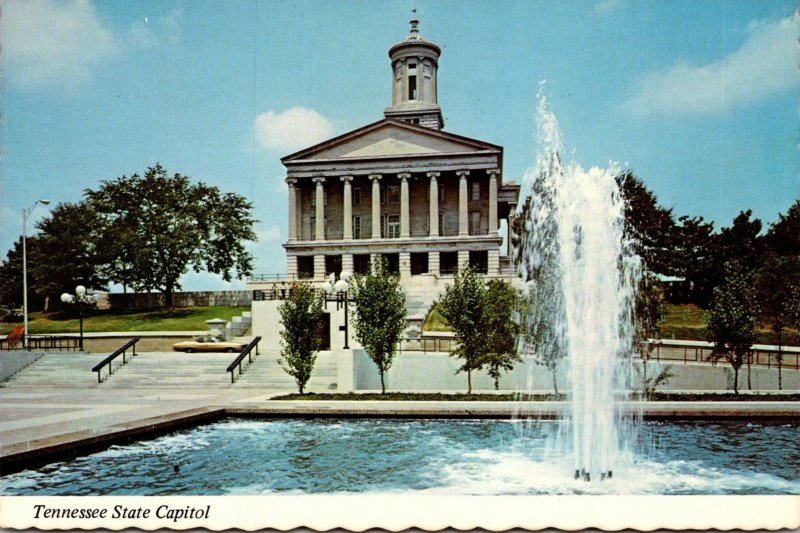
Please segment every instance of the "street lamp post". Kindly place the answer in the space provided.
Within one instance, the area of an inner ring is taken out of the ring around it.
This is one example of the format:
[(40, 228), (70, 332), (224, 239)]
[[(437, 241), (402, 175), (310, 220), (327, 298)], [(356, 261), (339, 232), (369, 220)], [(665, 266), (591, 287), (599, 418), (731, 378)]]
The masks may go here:
[(84, 338), (83, 331), (83, 317), (82, 308), (84, 304), (93, 304), (97, 302), (95, 295), (87, 293), (86, 288), (82, 285), (78, 285), (75, 290), (75, 295), (64, 293), (61, 296), (61, 302), (68, 304), (76, 304), (78, 309), (80, 329), (79, 346), (80, 351), (84, 350), (83, 342)]
[(50, 204), (49, 200), (43, 199), (39, 199), (26, 208), (23, 208), (22, 221), (22, 259), (23, 281), (23, 317), (24, 325), (23, 348), (28, 349), (28, 318), (27, 289), (27, 274), (26, 239), (26, 225), (28, 217), (39, 204), (46, 205)]
[(345, 339), (343, 349), (349, 349), (348, 307), (349, 297), (348, 293), (349, 289), (349, 280), (353, 275), (349, 272), (344, 271), (340, 273), (338, 280), (333, 283), (329, 280), (322, 285), (322, 289), (327, 295), (336, 295), (337, 310), (344, 308), (344, 325), (339, 328), (344, 332)]

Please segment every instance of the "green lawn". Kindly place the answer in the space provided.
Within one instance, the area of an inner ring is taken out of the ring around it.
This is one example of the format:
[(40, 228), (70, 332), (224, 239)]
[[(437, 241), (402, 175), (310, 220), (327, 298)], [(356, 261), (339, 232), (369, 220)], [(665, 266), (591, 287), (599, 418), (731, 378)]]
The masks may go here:
[[(250, 306), (240, 307), (223, 307), (199, 307), (177, 308), (170, 310), (142, 311), (124, 313), (104, 311), (98, 311), (84, 316), (84, 332), (91, 332), (179, 331), (203, 331), (207, 329), (205, 321), (214, 318), (219, 318), (230, 321), (234, 317), (250, 310)], [(55, 333), (75, 333), (79, 331), (79, 318), (73, 314), (66, 315), (59, 313), (32, 313), (29, 319), (29, 332), (34, 334)], [(0, 334), (7, 334), (13, 326), (22, 325), (21, 323), (1, 323)]]
[[(706, 341), (706, 328), (707, 322), (704, 309), (692, 304), (664, 304), (665, 319), (661, 329), (661, 338), (666, 339), (691, 340)], [(438, 332), (450, 331), (448, 324), (438, 311), (438, 306), (434, 306), (426, 318), (423, 327), (423, 331)], [(758, 343), (765, 344), (777, 344), (777, 337), (772, 331), (769, 323), (761, 323), (758, 333)], [(800, 346), (800, 332), (790, 329), (784, 332), (783, 345)]]

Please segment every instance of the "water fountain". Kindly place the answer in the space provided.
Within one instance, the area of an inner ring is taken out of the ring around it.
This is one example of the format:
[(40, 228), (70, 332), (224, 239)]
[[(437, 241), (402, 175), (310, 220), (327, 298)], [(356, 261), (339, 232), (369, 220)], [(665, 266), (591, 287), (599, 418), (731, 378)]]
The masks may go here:
[(571, 409), (569, 429), (576, 479), (599, 480), (611, 478), (628, 434), (616, 405), (620, 394), (627, 389), (627, 365), (623, 364), (630, 352), (633, 327), (633, 299), (641, 269), (639, 258), (633, 253), (624, 230), (624, 203), (615, 179), (617, 168), (585, 170), (575, 163), (563, 164), (564, 146), (557, 120), (548, 107), (547, 101), (540, 90), (537, 122), (540, 147), (535, 168), (526, 175), (525, 186), (528, 196), (523, 205), (524, 228), (518, 253), (520, 273), (528, 286), (532, 307), (526, 318), (528, 351), (536, 351), (540, 359), (551, 360), (563, 357), (569, 373)]

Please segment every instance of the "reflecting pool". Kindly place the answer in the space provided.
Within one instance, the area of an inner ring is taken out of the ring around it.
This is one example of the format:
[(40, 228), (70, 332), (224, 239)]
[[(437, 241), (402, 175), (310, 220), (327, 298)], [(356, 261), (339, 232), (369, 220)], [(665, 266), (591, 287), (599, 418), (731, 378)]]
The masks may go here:
[(571, 452), (553, 452), (548, 443), (565, 428), (560, 421), (480, 420), (412, 420), (362, 419), (276, 420), (228, 419), (217, 423), (177, 432), (156, 439), (119, 446), (97, 453), (0, 478), (0, 495), (169, 495), (393, 493), (476, 495), (595, 494), (772, 494), (800, 494), (800, 443), (797, 438), (799, 423), (644, 422), (639, 426), (634, 453), (628, 453), (611, 480), (585, 482), (571, 477)]

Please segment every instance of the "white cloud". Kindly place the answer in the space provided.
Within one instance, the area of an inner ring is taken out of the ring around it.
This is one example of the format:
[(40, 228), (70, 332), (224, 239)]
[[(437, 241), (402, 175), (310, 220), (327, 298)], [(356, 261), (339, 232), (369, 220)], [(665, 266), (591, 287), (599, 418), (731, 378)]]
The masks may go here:
[(93, 5), (87, 0), (74, 0), (66, 2), (58, 2), (50, 0), (3, 2), (3, 44), (7, 55), (9, 80), (24, 87), (54, 87), (71, 90), (85, 86), (90, 80), (94, 69), (117, 56), (121, 52), (113, 34), (98, 17)]
[(292, 151), (312, 145), (329, 138), (333, 135), (333, 127), (330, 121), (314, 110), (300, 107), (294, 107), (279, 113), (271, 111), (258, 115), (255, 120), (255, 133), (257, 141), (262, 148), (273, 150)]
[(628, 111), (638, 116), (647, 116), (659, 114), (692, 115), (709, 115), (752, 104), (786, 90), (800, 86), (797, 68), (800, 59), (796, 40), (798, 35), (798, 18), (788, 17), (778, 21), (765, 21), (750, 23), (748, 40), (737, 50), (714, 62), (699, 66), (683, 61), (669, 69), (650, 73), (640, 80), (637, 93), (622, 106)]

